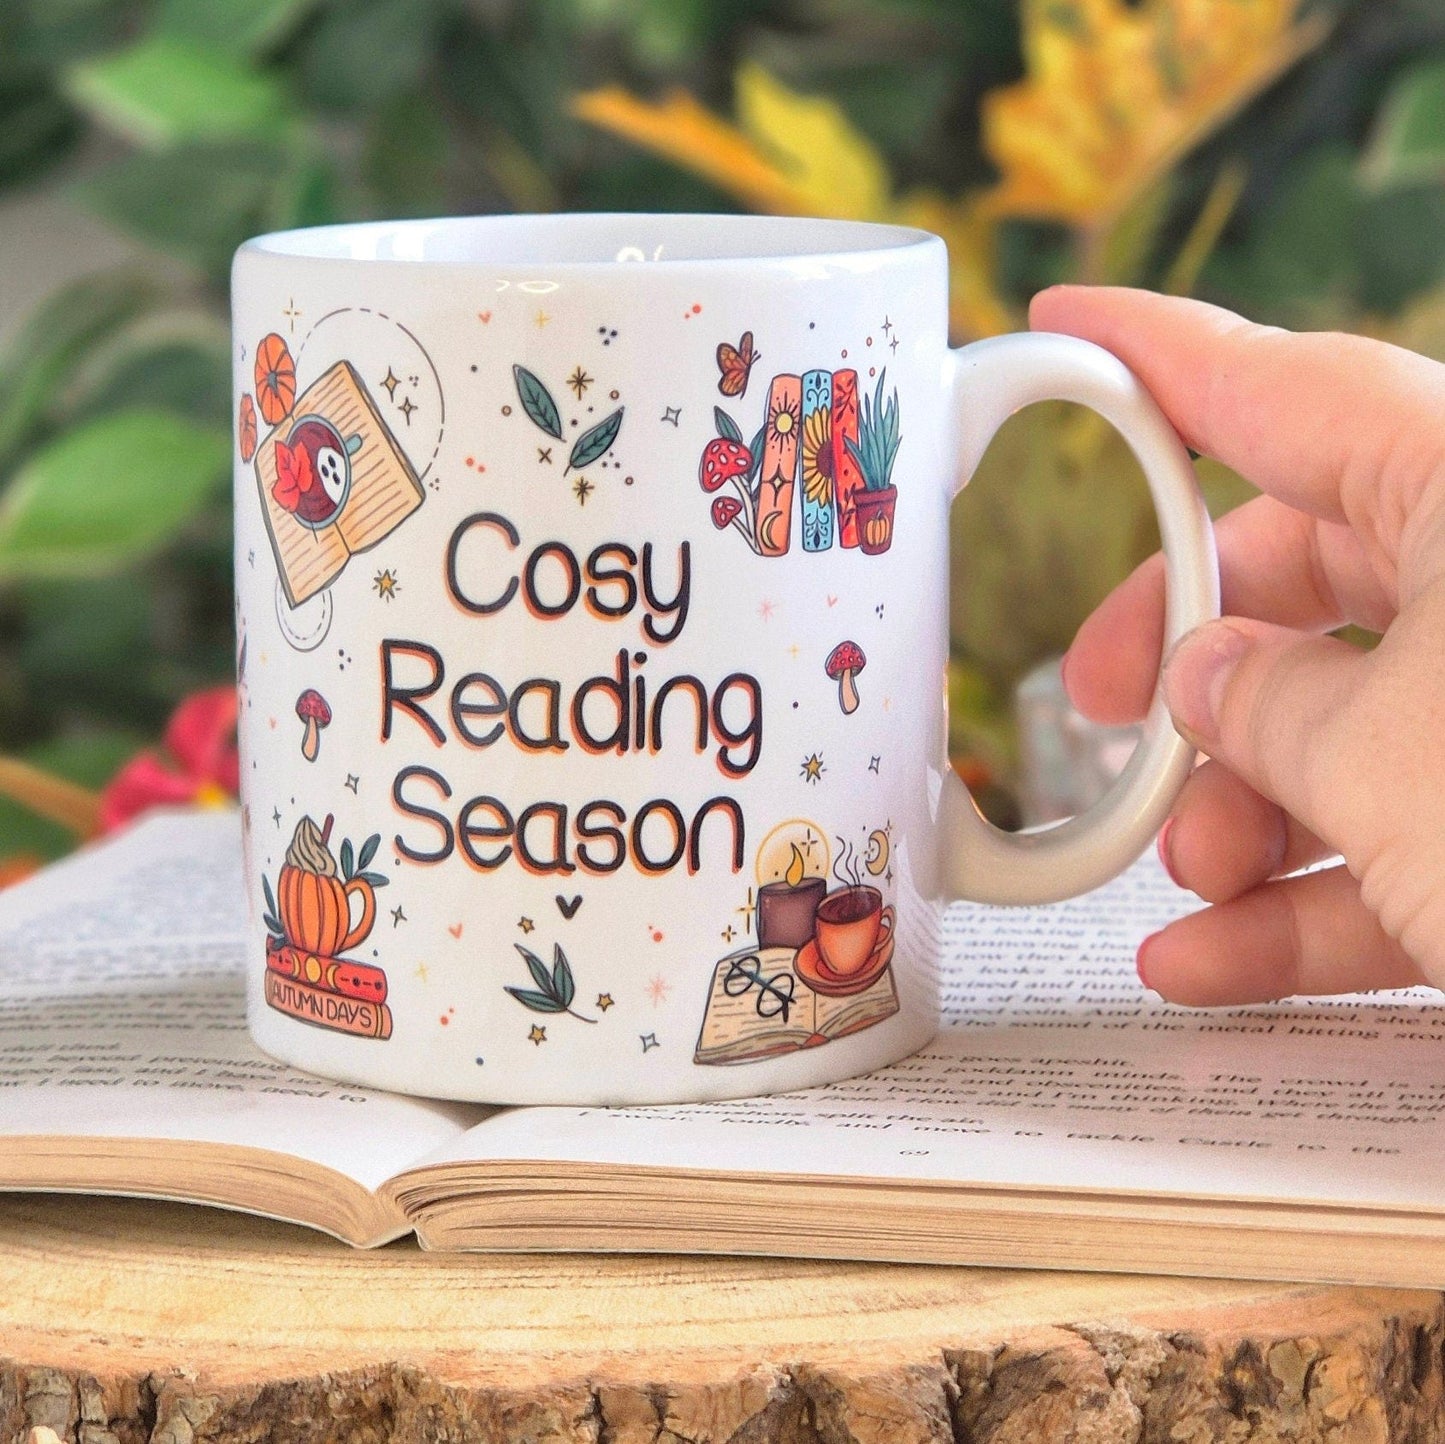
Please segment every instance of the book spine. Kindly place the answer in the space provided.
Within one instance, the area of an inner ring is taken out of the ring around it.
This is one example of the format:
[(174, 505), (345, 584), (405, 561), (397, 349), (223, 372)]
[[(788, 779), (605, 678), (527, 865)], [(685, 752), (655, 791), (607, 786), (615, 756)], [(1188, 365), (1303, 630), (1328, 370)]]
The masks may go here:
[(383, 969), (351, 960), (318, 956), (287, 945), (267, 952), (267, 966), (276, 973), (346, 997), (378, 1003), (385, 1002), (387, 995), (387, 980)]
[(802, 509), (803, 549), (809, 552), (827, 550), (832, 546), (834, 530), (834, 459), (831, 435), (831, 409), (832, 375), (826, 371), (809, 371), (803, 377), (802, 410)]
[(860, 541), (855, 498), (864, 485), (860, 468), (846, 445), (851, 440), (856, 446), (859, 435), (859, 419), (857, 389), (858, 376), (856, 370), (846, 369), (832, 373), (832, 432), (834, 477), (839, 539), (841, 546), (849, 548), (858, 548)]
[(268, 967), (264, 982), (265, 999), (269, 1006), (296, 1019), (316, 1026), (357, 1036), (383, 1040), (391, 1037), (392, 1021), (387, 1005), (344, 997), (284, 976)]
[(800, 456), (801, 404), (801, 378), (796, 375), (779, 375), (774, 377), (769, 390), (764, 432), (764, 446), (758, 490), (756, 527), (759, 550), (763, 556), (781, 556), (789, 551), (793, 498)]

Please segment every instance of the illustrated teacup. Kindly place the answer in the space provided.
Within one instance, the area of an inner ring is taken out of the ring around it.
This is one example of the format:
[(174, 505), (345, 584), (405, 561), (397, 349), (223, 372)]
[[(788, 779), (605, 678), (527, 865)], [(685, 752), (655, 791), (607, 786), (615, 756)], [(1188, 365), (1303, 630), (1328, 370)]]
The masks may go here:
[(291, 425), (286, 445), (294, 449), (300, 447), (307, 453), (315, 473), (315, 483), (300, 499), (294, 514), (301, 524), (311, 530), (318, 530), (333, 523), (349, 497), (352, 479), (351, 459), (363, 445), (360, 434), (352, 434), (343, 439), (335, 425), (322, 416), (311, 414), (298, 417)]
[(815, 940), (819, 955), (828, 968), (840, 976), (850, 976), (862, 970), (873, 957), (881, 932), (891, 932), (894, 924), (894, 909), (890, 906), (884, 907), (880, 890), (866, 885), (850, 885), (830, 892), (818, 906), (815, 917)]
[(1051, 398), (1089, 405), (1122, 432), (1142, 466), (1159, 516), (1167, 583), (1166, 648), (1219, 608), (1213, 539), (1187, 452), (1138, 380), (1111, 354), (1069, 336), (1011, 334), (949, 349), (947, 249), (938, 237), (903, 227), (737, 215), (546, 215), (367, 223), (262, 236), (240, 248), (233, 269), (237, 606), (250, 1029), (269, 1054), (331, 1078), (421, 1095), (502, 1104), (676, 1103), (809, 1087), (873, 1070), (921, 1048), (939, 1028), (941, 918), (950, 900), (1035, 904), (1075, 895), (1121, 872), (1154, 837), (1193, 759), (1157, 700), (1132, 760), (1096, 808), (1047, 832), (1007, 835), (984, 821), (946, 754), (951, 504), (1002, 423), (1022, 407)]

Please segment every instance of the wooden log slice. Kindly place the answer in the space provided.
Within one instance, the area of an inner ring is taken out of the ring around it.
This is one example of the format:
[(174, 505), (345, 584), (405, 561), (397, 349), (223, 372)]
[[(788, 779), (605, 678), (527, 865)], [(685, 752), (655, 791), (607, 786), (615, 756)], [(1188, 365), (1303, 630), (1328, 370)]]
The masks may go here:
[(35, 1195), (0, 1199), (0, 1442), (25, 1441), (37, 1425), (84, 1444), (357, 1441), (557, 1441), (561, 1444), (816, 1444), (908, 1444), (1189, 1443), (1208, 1440), (1435, 1441), (1445, 1430), (1442, 1366), (1445, 1314), (1439, 1293), (1056, 1272), (721, 1258), (423, 1254), (411, 1241), (364, 1253), (295, 1227), (207, 1209), (134, 1201)]

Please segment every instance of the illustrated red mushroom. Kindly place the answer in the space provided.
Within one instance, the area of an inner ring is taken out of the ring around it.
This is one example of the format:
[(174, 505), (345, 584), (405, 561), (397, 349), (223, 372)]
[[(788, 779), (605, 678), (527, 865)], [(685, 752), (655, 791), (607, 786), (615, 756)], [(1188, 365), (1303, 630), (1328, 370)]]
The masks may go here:
[(315, 761), (319, 751), (319, 731), (328, 726), (332, 719), (331, 709), (325, 699), (315, 689), (305, 689), (298, 698), (296, 705), (296, 714), (305, 724), (302, 745), (302, 754), (309, 761)]
[(719, 529), (725, 529), (740, 515), (742, 508), (740, 500), (729, 496), (719, 496), (712, 502), (711, 514), (714, 525)]
[(752, 455), (746, 446), (729, 438), (720, 436), (709, 441), (702, 454), (699, 471), (699, 481), (703, 491), (711, 493), (721, 487), (725, 482), (745, 476), (751, 467)]
[(826, 659), (825, 668), (827, 676), (839, 682), (839, 703), (844, 714), (851, 714), (860, 704), (854, 678), (866, 665), (866, 658), (861, 648), (854, 641), (846, 640), (835, 647)]

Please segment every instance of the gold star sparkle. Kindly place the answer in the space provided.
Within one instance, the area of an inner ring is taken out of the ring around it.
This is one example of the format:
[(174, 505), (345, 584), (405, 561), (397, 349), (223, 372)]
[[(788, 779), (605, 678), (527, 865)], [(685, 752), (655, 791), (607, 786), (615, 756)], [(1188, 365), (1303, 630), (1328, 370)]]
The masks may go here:
[(597, 996), (596, 1005), (599, 1011), (605, 1012), (614, 1005), (614, 1001), (610, 993), (602, 993)]
[(800, 775), (808, 782), (814, 784), (819, 782), (824, 771), (825, 767), (820, 753), (815, 752), (802, 759)]
[(546, 1031), (545, 1027), (533, 1024), (528, 1035), (528, 1040), (539, 1046), (546, 1040)]
[(588, 387), (595, 379), (586, 373), (584, 368), (579, 364), (571, 375), (566, 379), (566, 383), (575, 393), (580, 401)]
[(377, 573), (374, 578), (373, 585), (379, 597), (389, 602), (394, 599), (399, 590), (399, 582), (395, 573), (388, 568)]

